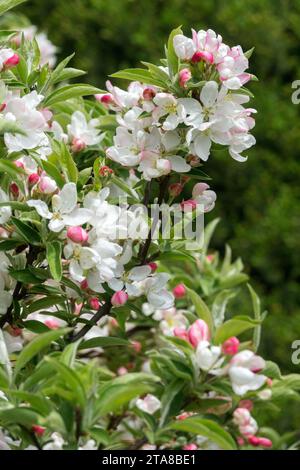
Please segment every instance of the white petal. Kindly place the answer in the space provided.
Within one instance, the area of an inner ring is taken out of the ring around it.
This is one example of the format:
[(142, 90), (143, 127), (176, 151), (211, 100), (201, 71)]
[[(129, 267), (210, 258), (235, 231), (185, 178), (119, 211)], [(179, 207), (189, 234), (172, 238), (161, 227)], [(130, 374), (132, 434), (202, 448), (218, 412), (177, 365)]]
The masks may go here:
[(143, 280), (150, 275), (151, 271), (151, 268), (148, 266), (138, 266), (140, 267), (136, 267), (130, 270), (128, 277), (130, 280), (137, 281), (141, 281)]
[(91, 211), (81, 208), (77, 208), (72, 211), (72, 212), (68, 214), (64, 214), (62, 217), (65, 225), (76, 226), (81, 225), (89, 221), (92, 215)]
[(73, 211), (76, 206), (77, 202), (77, 191), (76, 184), (72, 182), (64, 185), (59, 195), (60, 199), (61, 199), (60, 204), (60, 211), (63, 213), (69, 213)]
[(52, 215), (48, 208), (47, 204), (43, 201), (39, 200), (29, 200), (28, 199), (27, 204), (29, 207), (33, 207), (41, 217), (48, 219), (50, 219)]
[(95, 266), (99, 261), (100, 263), (100, 258), (97, 252), (94, 250), (88, 247), (82, 247), (80, 251), (80, 264), (83, 269), (90, 269)]
[(200, 95), (200, 99), (204, 106), (208, 108), (212, 107), (215, 103), (218, 96), (218, 84), (214, 81), (208, 81), (204, 86), (201, 91)]
[(206, 161), (208, 159), (210, 152), (211, 145), (211, 141), (209, 137), (203, 134), (198, 134), (194, 142), (195, 151), (198, 157), (199, 156), (202, 160)]
[(170, 160), (172, 170), (180, 173), (189, 172), (191, 168), (192, 167), (188, 164), (187, 163), (183, 157), (177, 156), (168, 157), (169, 162)]
[(70, 262), (69, 268), (69, 272), (72, 278), (77, 281), (80, 282), (81, 282), (85, 279), (83, 275), (83, 270), (79, 263), (75, 260), (73, 258)]

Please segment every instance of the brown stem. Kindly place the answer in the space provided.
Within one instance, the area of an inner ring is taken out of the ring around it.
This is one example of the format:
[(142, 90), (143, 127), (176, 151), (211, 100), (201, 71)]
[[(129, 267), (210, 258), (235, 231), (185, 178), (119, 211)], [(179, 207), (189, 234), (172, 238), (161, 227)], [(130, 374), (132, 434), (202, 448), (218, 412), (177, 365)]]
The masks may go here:
[(107, 301), (105, 304), (101, 305), (101, 306), (91, 320), (90, 324), (85, 325), (79, 332), (71, 337), (71, 342), (74, 342), (78, 340), (84, 336), (101, 318), (109, 314), (112, 307), (111, 301)]

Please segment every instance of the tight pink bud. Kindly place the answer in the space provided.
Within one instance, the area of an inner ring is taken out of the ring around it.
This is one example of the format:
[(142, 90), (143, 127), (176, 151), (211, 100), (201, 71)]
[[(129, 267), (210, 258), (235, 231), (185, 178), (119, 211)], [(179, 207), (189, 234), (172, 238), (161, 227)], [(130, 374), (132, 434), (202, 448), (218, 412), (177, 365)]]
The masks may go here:
[(137, 341), (132, 341), (131, 343), (133, 348), (135, 352), (139, 353), (141, 351), (142, 347), (142, 346), (141, 342)]
[(71, 148), (73, 152), (79, 152), (85, 149), (86, 148), (86, 144), (85, 143), (82, 139), (78, 138), (74, 138), (72, 141), (72, 143)]
[(196, 450), (198, 449), (196, 445), (197, 444), (192, 444), (193, 443), (189, 444), (185, 444), (187, 445), (183, 446), (183, 450)]
[(38, 174), (37, 173), (33, 173), (31, 174), (30, 174), (28, 178), (28, 182), (29, 186), (33, 186), (39, 182), (40, 180), (40, 178)]
[(4, 67), (7, 69), (11, 68), (17, 65), (18, 65), (19, 61), (20, 60), (18, 55), (17, 54), (13, 54), (12, 56), (7, 59), (4, 63)]
[(117, 371), (117, 374), (120, 376), (126, 375), (128, 372), (127, 368), (122, 366), (123, 367), (119, 367)]
[(184, 88), (186, 87), (186, 83), (190, 80), (192, 75), (191, 74), (190, 70), (187, 68), (183, 68), (179, 73), (179, 83), (180, 87)]
[(249, 436), (248, 439), (249, 444), (255, 447), (259, 446), (260, 445), (259, 443), (260, 439), (257, 437), (253, 435), (251, 436)]
[(0, 112), (1, 112), (6, 108), (6, 104), (5, 103), (1, 103), (3, 104), (0, 104)]
[(118, 307), (123, 305), (127, 302), (128, 298), (128, 294), (122, 290), (121, 290), (114, 293), (111, 299), (111, 302), (114, 307)]
[(45, 194), (50, 194), (56, 191), (57, 187), (56, 182), (51, 178), (47, 176), (43, 176), (40, 180), (38, 186), (40, 191)]
[(183, 189), (183, 185), (180, 183), (172, 183), (168, 188), (169, 194), (174, 197), (180, 195)]
[(249, 410), (247, 411), (251, 411), (252, 410), (254, 406), (252, 401), (249, 399), (243, 399), (245, 400), (241, 400), (238, 405), (240, 407), (238, 408), (243, 408)]
[(234, 355), (238, 352), (240, 343), (237, 337), (231, 337), (225, 341), (222, 345), (222, 350), (223, 354), (228, 355)]
[(13, 163), (19, 168), (20, 168), (24, 169), (24, 165), (22, 161), (18, 160), (17, 160)]
[(184, 285), (185, 284), (179, 284), (173, 288), (173, 293), (176, 299), (181, 298), (185, 296), (186, 294), (186, 289)]
[(82, 227), (78, 226), (73, 226), (75, 227), (69, 227), (67, 231), (67, 237), (75, 243), (77, 243), (82, 244), (87, 242), (88, 238), (88, 234)]
[(109, 107), (109, 105), (114, 104), (114, 100), (112, 95), (109, 93), (105, 94), (97, 94), (95, 95), (95, 99), (106, 107)]
[(19, 188), (17, 184), (15, 183), (11, 183), (10, 188), (11, 193), (16, 197), (19, 195)]
[(49, 318), (44, 321), (44, 322), (46, 326), (50, 329), (54, 329), (52, 330), (58, 329), (60, 325), (59, 324), (58, 319), (57, 321), (54, 317), (53, 319)]
[(46, 428), (39, 425), (32, 425), (32, 430), (37, 436), (42, 437), (46, 430)]
[(245, 444), (245, 440), (241, 437), (237, 437), (237, 442), (239, 446), (243, 446)]
[(86, 279), (84, 279), (80, 284), (81, 289), (85, 290), (88, 289), (88, 283)]
[(144, 89), (143, 94), (143, 98), (148, 101), (150, 101), (154, 98), (156, 94), (155, 90), (149, 87), (148, 87)]
[(210, 337), (210, 333), (209, 328), (207, 324), (204, 320), (200, 319), (197, 319), (191, 326), (188, 331), (188, 336), (189, 340), (192, 345), (192, 346), (197, 347), (200, 342), (203, 341), (209, 341)]
[(94, 310), (98, 310), (100, 306), (100, 302), (99, 301), (96, 297), (92, 297), (89, 301), (89, 303), (90, 307)]
[(152, 272), (155, 272), (156, 271), (158, 267), (157, 263), (153, 262), (149, 262), (151, 263), (148, 263), (148, 265), (151, 269)]
[(259, 445), (265, 448), (269, 448), (272, 447), (273, 444), (271, 440), (267, 438), (263, 437), (259, 437), (258, 440), (259, 438)]
[(187, 331), (183, 328), (176, 327), (173, 332), (175, 336), (184, 340), (189, 341), (188, 336), (188, 335)]
[(205, 51), (196, 51), (191, 60), (193, 64), (194, 63), (197, 63), (201, 61), (202, 60), (208, 63), (213, 64), (214, 62), (214, 58), (212, 53)]
[(190, 199), (181, 202), (180, 205), (183, 211), (193, 210), (196, 209), (197, 205), (197, 201), (193, 200), (194, 199)]

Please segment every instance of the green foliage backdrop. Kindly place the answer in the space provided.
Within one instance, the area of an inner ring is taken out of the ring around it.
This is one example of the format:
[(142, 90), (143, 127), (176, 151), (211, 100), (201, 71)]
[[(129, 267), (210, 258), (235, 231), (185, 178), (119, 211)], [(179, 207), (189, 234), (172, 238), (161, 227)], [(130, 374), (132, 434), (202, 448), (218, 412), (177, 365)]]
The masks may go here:
[[(212, 28), (224, 35), (229, 43), (235, 44), (241, 41), (246, 50), (254, 45), (256, 49), (252, 59), (252, 70), (261, 81), (251, 85), (256, 97), (254, 104), (258, 111), (256, 131), (257, 145), (249, 154), (249, 162), (243, 165), (236, 163), (223, 153), (214, 154), (209, 163), (209, 171), (214, 180), (213, 188), (222, 195), (212, 216), (220, 215), (222, 219), (215, 241), (215, 247), (222, 247), (225, 241), (230, 243), (236, 255), (242, 256), (248, 270), (255, 279), (258, 292), (263, 295), (265, 306), (269, 311), (263, 342), (267, 354), (271, 353), (274, 360), (278, 360), (284, 370), (298, 371), (291, 363), (291, 342), (300, 337), (300, 296), (299, 281), (300, 273), (299, 256), (300, 246), (299, 229), (300, 171), (299, 106), (293, 105), (291, 99), (293, 81), (300, 78), (300, 63), (298, 57), (300, 29), (300, 0), (294, 0), (197, 0), (74, 0), (70, 2), (59, 0), (32, 0), (20, 9), (38, 27), (47, 31), (51, 39), (60, 49), (64, 56), (76, 50), (74, 66), (89, 70), (89, 82), (103, 88), (107, 75), (122, 68), (135, 65), (136, 56), (149, 61), (156, 61), (161, 55), (161, 45), (172, 28), (181, 24), (186, 31), (191, 25), (196, 29)], [(227, 158), (227, 164), (221, 166), (220, 160)]]

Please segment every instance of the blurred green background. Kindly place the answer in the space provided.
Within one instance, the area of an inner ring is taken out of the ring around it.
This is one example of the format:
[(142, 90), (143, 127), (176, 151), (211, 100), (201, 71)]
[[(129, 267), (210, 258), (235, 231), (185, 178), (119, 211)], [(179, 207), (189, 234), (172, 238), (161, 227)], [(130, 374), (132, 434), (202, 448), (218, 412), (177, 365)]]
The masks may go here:
[(138, 60), (156, 61), (162, 56), (164, 44), (171, 29), (181, 24), (188, 35), (190, 28), (201, 29), (212, 28), (222, 35), (228, 45), (241, 44), (245, 51), (255, 45), (255, 52), (251, 59), (251, 70), (261, 80), (249, 86), (256, 96), (252, 104), (258, 110), (257, 123), (254, 133), (257, 139), (257, 146), (250, 150), (248, 163), (236, 163), (226, 152), (212, 155), (205, 169), (213, 178), (212, 185), (219, 195), (217, 206), (211, 217), (221, 216), (222, 220), (214, 239), (214, 247), (224, 250), (225, 241), (231, 245), (235, 256), (241, 256), (257, 290), (262, 297), (264, 306), (270, 312), (264, 327), (263, 347), (265, 356), (279, 362), (283, 371), (300, 371), (298, 367), (291, 364), (291, 342), (300, 338), (300, 291), (299, 287), (300, 269), (300, 184), (300, 107), (291, 103), (292, 82), (300, 77), (299, 45), (300, 41), (300, 0), (191, 0), (73, 0), (69, 2), (58, 0), (30, 0), (20, 9), (40, 29), (47, 31), (50, 38), (60, 49), (62, 57), (76, 51), (74, 66), (88, 70), (87, 81), (103, 88), (107, 75), (122, 68), (138, 65)]

